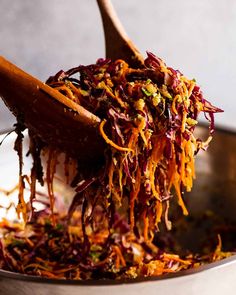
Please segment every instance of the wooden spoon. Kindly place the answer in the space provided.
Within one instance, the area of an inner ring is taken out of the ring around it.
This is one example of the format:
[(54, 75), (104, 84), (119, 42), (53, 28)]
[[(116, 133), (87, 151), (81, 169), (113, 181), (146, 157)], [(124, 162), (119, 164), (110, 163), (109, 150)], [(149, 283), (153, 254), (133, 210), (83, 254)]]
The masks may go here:
[[(57, 91), (30, 75), (20, 69), (2, 57), (0, 55), (0, 94), (8, 108), (12, 111), (15, 116), (23, 121), (28, 128), (49, 144), (76, 157), (82, 162), (92, 161), (100, 157), (103, 153), (105, 144), (98, 131), (98, 126), (100, 122), (99, 118)], [(97, 0), (103, 22), (106, 44), (106, 56), (114, 60), (119, 59), (123, 59), (134, 67), (139, 67), (143, 66), (143, 59), (141, 55), (129, 39), (122, 26), (109, 0)]]
[(102, 18), (105, 37), (106, 51), (106, 57), (113, 59), (111, 60), (121, 59), (125, 60), (131, 67), (138, 68), (143, 67), (144, 63), (143, 58), (141, 54), (129, 38), (124, 29), (112, 5), (110, 0), (97, 0), (101, 15)]
[(62, 150), (68, 152), (72, 155), (78, 156), (80, 161), (91, 161), (103, 154), (104, 146), (103, 140), (100, 135), (97, 128), (100, 122), (99, 118), (57, 91), (49, 86), (23, 71), (2, 57), (0, 55), (0, 95), (7, 106), (13, 113), (18, 118), (24, 122), (27, 127), (49, 144)]

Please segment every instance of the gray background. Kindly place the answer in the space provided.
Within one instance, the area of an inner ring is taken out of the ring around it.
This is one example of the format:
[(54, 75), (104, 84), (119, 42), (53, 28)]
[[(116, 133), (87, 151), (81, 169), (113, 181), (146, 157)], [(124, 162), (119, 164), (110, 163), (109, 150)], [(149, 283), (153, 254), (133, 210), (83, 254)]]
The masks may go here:
[[(218, 106), (224, 109), (225, 113), (217, 116), (217, 123), (236, 128), (236, 99), (235, 95), (236, 75), (236, 0), (144, 0), (112, 0), (117, 12), (129, 35), (144, 55), (146, 50), (152, 51), (166, 61), (168, 65), (178, 69), (191, 78), (196, 78), (208, 99)], [(104, 57), (104, 44), (101, 21), (95, 0), (0, 0), (0, 54), (6, 57), (30, 73), (43, 80), (61, 69), (66, 69), (81, 64), (94, 63), (98, 57)], [(0, 130), (10, 127), (15, 121), (6, 108), (0, 103)]]

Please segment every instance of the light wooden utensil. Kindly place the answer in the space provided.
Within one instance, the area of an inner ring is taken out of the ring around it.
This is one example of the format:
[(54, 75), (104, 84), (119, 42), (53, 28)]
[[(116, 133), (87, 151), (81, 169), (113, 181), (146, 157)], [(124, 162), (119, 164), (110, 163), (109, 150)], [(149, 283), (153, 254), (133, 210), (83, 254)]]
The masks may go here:
[[(105, 144), (98, 131), (98, 126), (100, 122), (99, 118), (81, 106), (75, 103), (62, 94), (34, 77), (25, 72), (4, 58), (0, 56), (0, 94), (8, 108), (12, 111), (15, 116), (24, 122), (25, 125), (46, 142), (74, 156), (78, 157), (80, 161), (88, 162), (98, 158), (102, 155)], [(141, 55), (133, 44), (129, 39), (114, 10), (113, 6), (109, 0), (97, 0), (98, 5), (101, 13), (104, 29), (106, 45), (106, 57), (114, 60), (119, 59), (123, 59), (136, 68), (143, 66), (143, 59)]]
[(122, 59), (129, 63), (132, 67), (137, 68), (142, 67), (144, 63), (143, 57), (131, 40), (130, 40), (123, 27), (118, 17), (110, 0), (97, 0), (101, 15), (102, 18), (105, 37), (106, 51), (106, 57), (114, 60), (118, 59)]

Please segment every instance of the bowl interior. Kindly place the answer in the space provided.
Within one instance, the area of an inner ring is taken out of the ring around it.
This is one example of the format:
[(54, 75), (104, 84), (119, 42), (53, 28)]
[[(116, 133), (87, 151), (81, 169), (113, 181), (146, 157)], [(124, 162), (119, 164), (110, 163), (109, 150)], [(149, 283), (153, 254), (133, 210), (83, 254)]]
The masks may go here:
[[(217, 129), (213, 140), (207, 152), (200, 152), (197, 157), (196, 162), (196, 178), (193, 189), (191, 193), (186, 193), (184, 197), (189, 213), (188, 217), (183, 216), (180, 209), (177, 204), (170, 212), (170, 218), (173, 224), (173, 229), (168, 232), (163, 227), (157, 237), (157, 241), (160, 246), (176, 253), (185, 255), (191, 252), (203, 254), (216, 246), (218, 242), (217, 235), (220, 234), (224, 251), (235, 251), (236, 247), (236, 164), (236, 133), (223, 130)], [(15, 135), (10, 135), (5, 141), (0, 150), (0, 187), (1, 191), (12, 189), (17, 182), (17, 163), (18, 159), (16, 154), (13, 150)], [(17, 202), (17, 191), (9, 198), (3, 198), (1, 193), (0, 206), (6, 207), (9, 202)], [(207, 138), (208, 134), (208, 129), (203, 126), (197, 129), (197, 136), (203, 138)], [(26, 173), (30, 170), (31, 158), (27, 157), (23, 166)], [(15, 213), (13, 209), (7, 212), (7, 218), (15, 218)], [(58, 192), (66, 188), (59, 183), (56, 188)], [(0, 217), (6, 216), (6, 211), (2, 208), (0, 211)], [(71, 191), (66, 187), (67, 195), (71, 196)], [(25, 146), (25, 153), (28, 151)]]

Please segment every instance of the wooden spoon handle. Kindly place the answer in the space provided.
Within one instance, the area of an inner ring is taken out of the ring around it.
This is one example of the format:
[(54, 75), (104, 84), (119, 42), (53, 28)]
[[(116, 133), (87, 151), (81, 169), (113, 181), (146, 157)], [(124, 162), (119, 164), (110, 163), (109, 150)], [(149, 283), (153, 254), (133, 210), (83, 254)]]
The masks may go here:
[(110, 0), (97, 0), (103, 22), (103, 26), (105, 35), (106, 53), (106, 57), (114, 60), (118, 59), (122, 59), (129, 63), (132, 66), (136, 68), (138, 67), (142, 67), (144, 63), (143, 58), (141, 54), (129, 38), (124, 29), (118, 17)]

